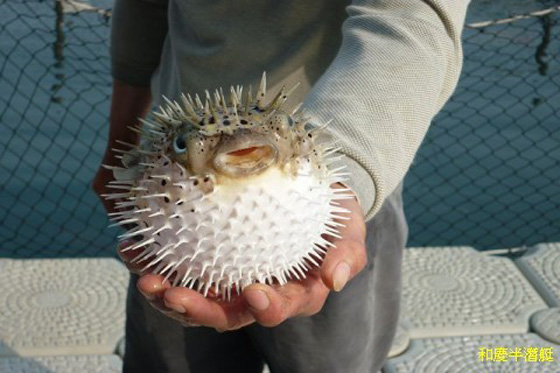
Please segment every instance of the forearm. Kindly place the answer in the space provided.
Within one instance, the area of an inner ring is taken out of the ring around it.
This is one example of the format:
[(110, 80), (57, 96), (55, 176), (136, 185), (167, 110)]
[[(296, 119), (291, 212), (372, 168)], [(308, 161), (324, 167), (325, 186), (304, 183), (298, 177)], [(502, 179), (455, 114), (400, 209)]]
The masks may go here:
[[(121, 141), (132, 144), (136, 144), (139, 140), (137, 132), (131, 131), (129, 127), (137, 124), (139, 118), (144, 117), (150, 109), (151, 103), (151, 96), (150, 89), (146, 87), (132, 85), (116, 79), (114, 80), (110, 114), (109, 133), (109, 137), (106, 150), (101, 164), (116, 166), (122, 166), (120, 160), (114, 156), (118, 154), (112, 149), (128, 149), (118, 142)], [(105, 194), (115, 192), (107, 186), (114, 178), (113, 171), (104, 167), (100, 167), (97, 172), (93, 180), (92, 186), (94, 190), (100, 198), (107, 212), (115, 212), (115, 200), (109, 200), (102, 197)]]
[(138, 118), (144, 118), (150, 109), (152, 99), (149, 87), (136, 86), (114, 79), (110, 115), (110, 124), (108, 144), (103, 163), (113, 165), (118, 164), (118, 162), (114, 157), (113, 148), (121, 148), (123, 147), (117, 140), (133, 144), (138, 142), (138, 134), (128, 127), (138, 125)]
[(402, 180), (411, 163), (432, 119), (446, 101), (455, 87), (461, 67), (462, 55), (460, 37), (467, 2), (456, 0), (392, 0), (356, 1), (348, 9), (349, 17), (343, 27), (343, 43), (338, 55), (327, 71), (314, 86), (305, 103), (309, 112), (321, 122), (333, 119), (330, 129), (334, 137), (341, 141), (342, 152), (348, 156), (347, 163), (354, 172), (350, 183), (360, 198), (367, 219), (371, 218), (380, 208), (384, 200)]
[(116, 140), (134, 144), (138, 142), (137, 132), (131, 131), (129, 127), (138, 124), (138, 118), (145, 117), (149, 110), (152, 100), (149, 86), (151, 77), (159, 64), (161, 52), (167, 32), (167, 0), (116, 0), (112, 18), (111, 39), (111, 59), (112, 73), (114, 80), (110, 116), (110, 127), (108, 144), (104, 159), (105, 164), (118, 165), (118, 161), (114, 157), (112, 148), (123, 148)]

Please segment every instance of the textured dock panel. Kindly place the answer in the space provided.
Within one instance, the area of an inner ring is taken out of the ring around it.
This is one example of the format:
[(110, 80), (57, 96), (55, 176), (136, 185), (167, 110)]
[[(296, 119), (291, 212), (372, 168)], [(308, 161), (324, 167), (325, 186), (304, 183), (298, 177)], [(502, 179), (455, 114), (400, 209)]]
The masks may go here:
[(125, 298), (128, 281), (128, 271), (121, 263), (113, 259), (8, 260), (4, 263), (0, 272), (0, 342), (0, 356), (12, 355), (33, 356), (110, 354), (115, 351), (118, 341), (124, 334), (125, 306)]
[(390, 358), (397, 356), (401, 354), (409, 347), (410, 341), (410, 337), (408, 331), (403, 326), (399, 325), (397, 328), (395, 336), (390, 350), (388, 356)]
[(408, 327), (411, 338), (440, 337), (465, 335), (479, 335), (509, 333), (523, 333), (528, 331), (530, 315), (547, 306), (535, 290), (523, 276), (510, 259), (485, 255), (470, 247), (443, 247), (441, 248), (415, 248), (405, 250), (403, 265), (403, 313), (402, 318)]
[[(508, 335), (454, 337), (413, 340), (408, 350), (401, 356), (388, 360), (383, 369), (383, 373), (439, 373), (444, 372), (449, 373), (512, 372), (527, 373), (560, 372), (560, 360), (557, 355), (559, 346), (544, 340), (534, 334), (512, 334)], [(508, 355), (508, 361), (480, 361), (480, 348), (487, 348), (491, 349), (506, 348)], [(552, 348), (553, 362), (538, 361), (543, 348)], [(520, 349), (522, 355), (516, 362), (514, 357), (509, 356), (510, 349)], [(537, 356), (526, 354), (526, 348), (538, 349)]]
[(5, 373), (106, 373), (120, 373), (122, 370), (122, 361), (117, 355), (88, 355), (86, 356), (61, 356), (29, 357), (0, 357), (0, 372)]
[(124, 358), (126, 344), (124, 336), (118, 343), (116, 353), (122, 358)]
[(526, 254), (522, 257), (517, 259), (516, 263), (520, 269), (550, 306), (556, 307), (560, 307), (560, 243), (548, 243), (544, 244), (540, 244), (530, 248)]
[[(532, 330), (540, 336), (545, 339), (560, 345), (560, 308), (550, 308), (552, 309), (543, 310), (539, 311), (531, 317), (530, 322)], [(559, 349), (560, 352), (560, 346)]]

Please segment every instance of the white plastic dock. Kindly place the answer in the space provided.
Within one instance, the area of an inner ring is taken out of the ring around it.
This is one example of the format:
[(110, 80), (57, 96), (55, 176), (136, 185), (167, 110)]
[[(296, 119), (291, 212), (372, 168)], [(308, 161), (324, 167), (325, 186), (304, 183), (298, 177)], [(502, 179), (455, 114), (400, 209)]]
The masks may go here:
[(8, 357), (0, 358), (0, 372), (13, 373), (74, 373), (78, 372), (83, 373), (120, 373), (122, 370), (122, 361), (117, 355), (96, 355), (66, 356), (62, 355), (60, 356), (28, 357)]
[[(406, 353), (388, 361), (383, 369), (384, 373), (447, 373), (454, 372), (458, 373), (493, 372), (516, 372), (523, 373), (560, 372), (560, 364), (557, 360), (550, 362), (538, 362), (540, 352), (537, 352), (536, 362), (525, 361), (523, 347), (535, 348), (539, 351), (553, 345), (534, 334), (513, 334), (458, 337), (434, 338), (413, 340)], [(501, 361), (480, 361), (479, 352), (480, 347), (493, 349), (495, 352), (497, 348), (506, 348), (508, 354), (517, 347), (522, 355), (516, 359), (509, 356)], [(560, 346), (556, 345), (556, 353)]]
[(403, 305), (401, 315), (401, 332), (407, 333), (410, 342), (406, 349), (402, 350), (403, 336), (396, 338), (390, 357), (383, 369), (384, 373), (407, 372), (431, 373), (498, 372), (560, 372), (560, 307), (560, 244), (542, 244), (528, 249), (524, 255), (514, 261), (504, 257), (485, 255), (469, 247), (429, 248), (412, 248), (406, 250), (403, 261)]
[(48, 373), (101, 372), (105, 373), (120, 372), (122, 365), (120, 357), (115, 354), (118, 342), (124, 337), (125, 301), (129, 275), (125, 267), (115, 259), (59, 259), (0, 260), (0, 373)]
[(526, 255), (516, 260), (516, 264), (533, 285), (540, 293), (545, 301), (552, 306), (560, 307), (560, 244), (541, 244), (530, 248)]
[[(513, 261), (504, 257), (489, 256), (467, 247), (413, 248), (405, 250), (403, 266), (403, 303), (401, 321), (389, 359), (382, 370), (387, 373), (398, 372), (560, 372), (560, 244), (541, 244), (529, 249), (524, 256)], [(0, 259), (0, 373), (121, 372), (122, 364), (126, 289), (128, 285), (128, 274), (124, 266), (114, 259), (60, 259), (30, 260)], [(489, 353), (496, 360), (501, 350), (501, 361), (491, 361)]]
[(475, 335), (525, 333), (528, 329), (528, 320), (533, 313), (547, 307), (537, 292), (525, 278), (512, 261), (506, 258), (479, 254), (474, 248), (464, 247), (444, 247), (440, 248), (413, 248), (406, 250), (403, 261), (403, 288), (402, 321), (407, 327), (412, 338), (442, 337)]

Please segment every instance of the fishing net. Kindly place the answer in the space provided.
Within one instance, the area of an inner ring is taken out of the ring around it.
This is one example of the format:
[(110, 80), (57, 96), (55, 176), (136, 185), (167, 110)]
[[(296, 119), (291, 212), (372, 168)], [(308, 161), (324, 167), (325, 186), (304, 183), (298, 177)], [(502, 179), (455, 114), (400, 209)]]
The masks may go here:
[[(469, 26), (464, 31), (464, 69), (456, 93), (435, 120), (405, 181), (405, 204), (410, 227), (410, 245), (471, 245), (479, 248), (508, 247), (546, 241), (560, 241), (560, 39), (560, 25), (557, 8), (548, 12)], [(91, 6), (69, 0), (0, 0), (0, 257), (44, 257), (113, 255), (117, 229), (107, 229), (108, 221), (101, 205), (91, 189), (91, 182), (99, 164), (106, 142), (111, 84), (108, 51), (111, 0), (97, 1)]]

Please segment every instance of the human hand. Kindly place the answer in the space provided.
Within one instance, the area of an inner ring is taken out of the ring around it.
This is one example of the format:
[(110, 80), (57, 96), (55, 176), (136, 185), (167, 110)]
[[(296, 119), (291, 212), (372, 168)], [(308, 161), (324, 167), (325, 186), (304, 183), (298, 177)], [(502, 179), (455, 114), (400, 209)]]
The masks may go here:
[(340, 291), (346, 283), (365, 267), (367, 259), (365, 244), (366, 229), (362, 209), (354, 198), (339, 201), (340, 205), (350, 211), (349, 220), (344, 220), (345, 227), (340, 228), (340, 239), (328, 237), (337, 247), (328, 250), (320, 267), (310, 270), (303, 281), (290, 281), (284, 285), (252, 284), (244, 289), (241, 296), (236, 296), (230, 302), (213, 297), (206, 298), (198, 292), (184, 287), (173, 287), (159, 275), (143, 273), (140, 265), (130, 262), (134, 257), (140, 253), (142, 249), (123, 252), (119, 250), (119, 254), (131, 272), (141, 275), (137, 283), (137, 287), (153, 306), (168, 316), (185, 325), (201, 325), (215, 328), (220, 331), (237, 329), (255, 322), (265, 326), (275, 326), (292, 317), (314, 315), (321, 310), (330, 291)]

